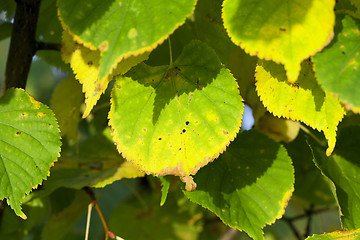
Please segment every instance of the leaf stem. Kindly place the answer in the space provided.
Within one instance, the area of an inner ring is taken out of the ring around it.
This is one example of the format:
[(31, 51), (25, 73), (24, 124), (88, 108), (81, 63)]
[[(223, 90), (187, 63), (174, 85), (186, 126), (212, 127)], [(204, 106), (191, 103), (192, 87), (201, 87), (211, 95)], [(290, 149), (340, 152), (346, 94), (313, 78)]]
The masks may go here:
[(97, 200), (93, 191), (88, 187), (84, 187), (83, 189), (90, 197), (92, 201), (92, 203), (91, 204), (96, 207), (95, 208), (97, 211), (103, 225), (103, 226), (105, 233), (105, 240), (108, 240), (109, 236), (109, 229), (107, 225), (106, 221), (98, 204)]
[(170, 62), (170, 66), (171, 68), (173, 64), (172, 49), (170, 35), (168, 39), (169, 49)]
[(324, 142), (323, 142), (312, 133), (310, 132), (308, 128), (307, 128), (302, 124), (300, 124), (300, 129), (302, 130), (315, 140), (320, 146), (325, 146)]
[(88, 206), (88, 212), (86, 225), (85, 240), (88, 240), (89, 235), (90, 223), (91, 215), (93, 204), (94, 203), (90, 203)]

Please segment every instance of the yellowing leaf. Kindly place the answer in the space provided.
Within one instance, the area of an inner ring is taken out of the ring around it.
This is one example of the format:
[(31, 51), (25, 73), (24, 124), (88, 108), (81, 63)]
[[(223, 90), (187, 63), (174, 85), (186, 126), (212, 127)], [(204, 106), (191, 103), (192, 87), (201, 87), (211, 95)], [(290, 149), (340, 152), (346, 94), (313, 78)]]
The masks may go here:
[(193, 189), (195, 185), (190, 176), (196, 173), (200, 168), (219, 156), (236, 136), (241, 124), (243, 109), (243, 105), (236, 81), (227, 69), (221, 64), (214, 51), (204, 43), (197, 41), (193, 41), (184, 48), (181, 54), (171, 66), (165, 66), (151, 67), (142, 63), (130, 70), (125, 77), (118, 77), (112, 91), (111, 106), (109, 114), (109, 125), (111, 126), (113, 139), (117, 144), (117, 148), (127, 160), (131, 161), (148, 174), (180, 176), (187, 185), (187, 189)]
[(260, 1), (246, 0), (225, 0), (223, 4), (223, 15), (224, 25), (227, 30), (229, 35), (234, 43), (241, 46), (245, 51), (251, 55), (256, 55), (260, 58), (273, 61), (284, 64), (289, 82), (295, 82), (301, 69), (300, 64), (305, 59), (319, 51), (331, 41), (333, 34), (333, 29), (335, 21), (335, 15), (333, 10), (335, 2), (334, 0), (294, 0), (290, 1), (276, 0), (264, 0)]
[(335, 147), (337, 126), (343, 117), (345, 112), (337, 98), (330, 94), (324, 92), (318, 84), (314, 76), (312, 69), (312, 64), (308, 61), (304, 61), (302, 65), (302, 70), (296, 84), (288, 84), (286, 81), (286, 75), (282, 66), (269, 61), (259, 61), (256, 71), (256, 88), (262, 102), (267, 109), (276, 116), (283, 117), (297, 121), (301, 121), (313, 128), (324, 132), (325, 137), (328, 141), (328, 148), (325, 154), (330, 155)]
[(109, 83), (114, 76), (125, 73), (134, 66), (148, 58), (149, 52), (136, 56), (131, 56), (119, 62), (112, 74), (108, 75), (101, 79), (98, 78), (99, 72), (100, 50), (92, 50), (76, 43), (69, 34), (64, 31), (63, 36), (62, 48), (61, 52), (64, 62), (69, 63), (79, 81), (83, 86), (83, 91), (85, 94), (86, 99), (85, 100), (86, 108), (83, 115), (83, 118), (87, 117), (92, 109), (96, 104), (100, 97), (105, 91)]
[(360, 229), (355, 229), (357, 230), (345, 231), (337, 231), (339, 230), (330, 233), (320, 234), (315, 234), (312, 236), (305, 239), (307, 240), (354, 240), (359, 239), (360, 235)]

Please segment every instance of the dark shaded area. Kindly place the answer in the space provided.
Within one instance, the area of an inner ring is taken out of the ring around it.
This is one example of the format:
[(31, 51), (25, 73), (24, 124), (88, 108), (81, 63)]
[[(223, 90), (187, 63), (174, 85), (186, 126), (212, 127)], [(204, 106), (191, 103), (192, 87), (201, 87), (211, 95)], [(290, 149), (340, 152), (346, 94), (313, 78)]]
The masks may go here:
[(197, 184), (197, 188), (196, 191), (201, 191), (208, 192), (213, 200), (213, 203), (220, 208), (227, 208), (223, 205), (228, 201), (220, 197), (234, 192), (240, 189), (251, 185), (257, 181), (257, 179), (264, 175), (276, 159), (280, 145), (255, 130), (251, 130), (240, 133), (227, 149), (218, 159), (199, 170), (194, 179)]

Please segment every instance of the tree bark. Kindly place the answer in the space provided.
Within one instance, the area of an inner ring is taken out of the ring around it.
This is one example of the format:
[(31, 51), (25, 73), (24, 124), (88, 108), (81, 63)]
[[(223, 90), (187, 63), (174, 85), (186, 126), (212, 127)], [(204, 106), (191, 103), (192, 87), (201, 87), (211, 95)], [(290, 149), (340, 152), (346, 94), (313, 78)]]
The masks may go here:
[(17, 5), (14, 19), (11, 39), (9, 51), (2, 90), (2, 95), (6, 89), (13, 87), (25, 89), (29, 71), (33, 57), (36, 51), (36, 29), (40, 6), (41, 0), (16, 0)]

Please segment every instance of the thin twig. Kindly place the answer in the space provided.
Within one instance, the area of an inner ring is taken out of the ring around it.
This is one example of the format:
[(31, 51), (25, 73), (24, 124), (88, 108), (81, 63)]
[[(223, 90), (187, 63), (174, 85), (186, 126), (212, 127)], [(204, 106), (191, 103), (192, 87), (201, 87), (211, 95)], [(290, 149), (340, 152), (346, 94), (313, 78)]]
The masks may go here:
[(61, 49), (61, 44), (59, 43), (55, 43), (43, 42), (37, 41), (35, 47), (35, 51), (44, 50), (51, 50), (60, 51)]
[(310, 231), (311, 223), (313, 211), (314, 209), (314, 205), (312, 204), (309, 209), (309, 210), (306, 211), (306, 212), (308, 219), (308, 220), (305, 233), (304, 235), (305, 239), (308, 235), (309, 237)]
[(302, 124), (300, 124), (300, 129), (302, 130), (315, 140), (320, 146), (325, 146), (325, 143), (318, 138), (312, 133), (311, 133), (309, 129)]
[(301, 240), (304, 239), (296, 228), (294, 224), (292, 223), (295, 221), (303, 218), (308, 217), (308, 221), (305, 232), (304, 236), (305, 238), (309, 235), (310, 231), (311, 219), (312, 215), (327, 211), (331, 210), (333, 208), (327, 207), (326, 207), (319, 209), (314, 210), (314, 206), (312, 205), (311, 205), (309, 210), (308, 210), (303, 214), (301, 214), (291, 218), (285, 217), (282, 218), (282, 220), (286, 221), (297, 239)]
[(85, 240), (88, 240), (89, 235), (90, 223), (91, 215), (93, 204), (94, 203), (90, 203), (88, 206), (88, 213), (87, 218), (86, 229), (85, 236)]
[(292, 220), (288, 219), (284, 219), (288, 224), (291, 229), (293, 233), (296, 237), (298, 240), (302, 240), (303, 239), (300, 234), (299, 232), (294, 225)]
[[(336, 208), (337, 207), (332, 208), (334, 207), (323, 207), (325, 208), (315, 209), (317, 210), (312, 210), (311, 214), (317, 214), (323, 212), (325, 212), (331, 210), (335, 210)], [(302, 214), (301, 214), (291, 218), (285, 217), (281, 218), (284, 220), (286, 220), (293, 221), (298, 220), (308, 216), (308, 214), (306, 213)]]
[(170, 35), (168, 39), (169, 48), (170, 62), (170, 68), (173, 64), (173, 62), (172, 49), (170, 37)]
[(105, 240), (108, 240), (109, 236), (109, 229), (107, 225), (106, 221), (99, 206), (97, 202), (97, 200), (94, 193), (90, 188), (86, 187), (83, 188), (83, 189), (90, 197), (92, 201), (92, 203), (97, 211), (101, 220), (105, 233)]
[(229, 228), (220, 236), (219, 240), (232, 240), (236, 238), (236, 237), (240, 232), (237, 230), (233, 228)]

